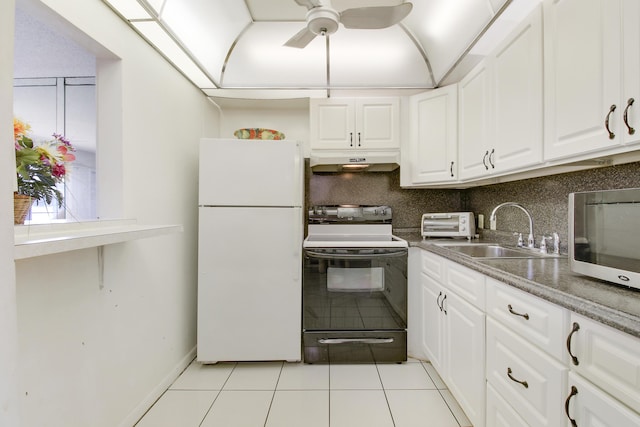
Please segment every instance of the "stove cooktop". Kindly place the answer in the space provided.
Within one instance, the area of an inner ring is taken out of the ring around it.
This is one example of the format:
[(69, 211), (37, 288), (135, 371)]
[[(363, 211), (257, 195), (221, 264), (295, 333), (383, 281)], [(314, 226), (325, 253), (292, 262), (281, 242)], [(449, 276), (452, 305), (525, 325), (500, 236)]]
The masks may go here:
[(355, 223), (378, 224), (390, 224), (392, 219), (392, 209), (388, 206), (384, 205), (376, 206), (350, 205), (332, 205), (330, 206), (314, 206), (310, 208), (308, 212), (309, 224), (336, 223)]

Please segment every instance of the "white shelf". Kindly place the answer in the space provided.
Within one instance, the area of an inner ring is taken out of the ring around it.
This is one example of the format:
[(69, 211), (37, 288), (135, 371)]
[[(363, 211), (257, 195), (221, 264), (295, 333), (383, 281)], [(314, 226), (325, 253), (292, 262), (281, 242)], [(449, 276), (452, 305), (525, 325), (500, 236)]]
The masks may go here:
[(34, 257), (124, 242), (132, 240), (170, 234), (184, 231), (182, 225), (138, 225), (135, 220), (103, 220), (72, 223), (39, 224), (15, 226), (14, 236), (14, 259), (18, 260)]

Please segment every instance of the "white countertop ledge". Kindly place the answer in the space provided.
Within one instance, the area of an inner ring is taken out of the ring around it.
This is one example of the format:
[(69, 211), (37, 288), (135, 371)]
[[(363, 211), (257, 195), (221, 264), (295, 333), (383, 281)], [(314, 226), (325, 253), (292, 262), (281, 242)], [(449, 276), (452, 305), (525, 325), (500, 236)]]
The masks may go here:
[(137, 224), (136, 220), (100, 220), (71, 223), (35, 224), (14, 226), (14, 259), (16, 260), (94, 247), (180, 232), (184, 231), (182, 225), (143, 225)]

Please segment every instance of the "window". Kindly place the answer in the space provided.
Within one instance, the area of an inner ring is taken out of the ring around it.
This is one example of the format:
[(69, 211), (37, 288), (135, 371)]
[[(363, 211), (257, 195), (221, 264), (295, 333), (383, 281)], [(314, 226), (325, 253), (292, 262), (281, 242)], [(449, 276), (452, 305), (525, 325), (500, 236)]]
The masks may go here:
[(70, 165), (69, 175), (59, 189), (64, 196), (64, 206), (60, 209), (55, 201), (48, 205), (40, 203), (33, 206), (28, 219), (33, 222), (50, 222), (54, 220), (87, 220), (96, 218), (96, 113), (95, 77), (14, 79), (14, 115), (31, 123), (33, 140), (39, 142), (52, 139), (53, 131), (64, 135), (74, 144), (76, 160)]
[(48, 205), (41, 203), (34, 205), (28, 219), (32, 222), (50, 222), (56, 220), (66, 220), (75, 221), (96, 219), (96, 151), (96, 57), (68, 38), (63, 36), (17, 7), (16, 12), (14, 87), (14, 115), (31, 125), (33, 138), (36, 142), (50, 140), (54, 132), (64, 135), (76, 148), (76, 159), (71, 165), (70, 172), (60, 190), (64, 198), (64, 206), (60, 209), (55, 201)]

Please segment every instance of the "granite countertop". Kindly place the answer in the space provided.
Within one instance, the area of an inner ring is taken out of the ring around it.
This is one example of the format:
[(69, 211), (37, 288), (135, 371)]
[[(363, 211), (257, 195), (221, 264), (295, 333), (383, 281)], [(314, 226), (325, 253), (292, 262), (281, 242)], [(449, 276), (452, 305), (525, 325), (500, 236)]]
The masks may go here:
[(409, 242), (409, 244), (434, 253), (536, 296), (634, 336), (640, 338), (640, 291), (578, 274), (571, 271), (566, 257), (556, 258), (510, 259), (474, 259), (449, 249), (444, 246), (438, 246), (428, 240), (423, 240), (418, 233), (396, 234)]

